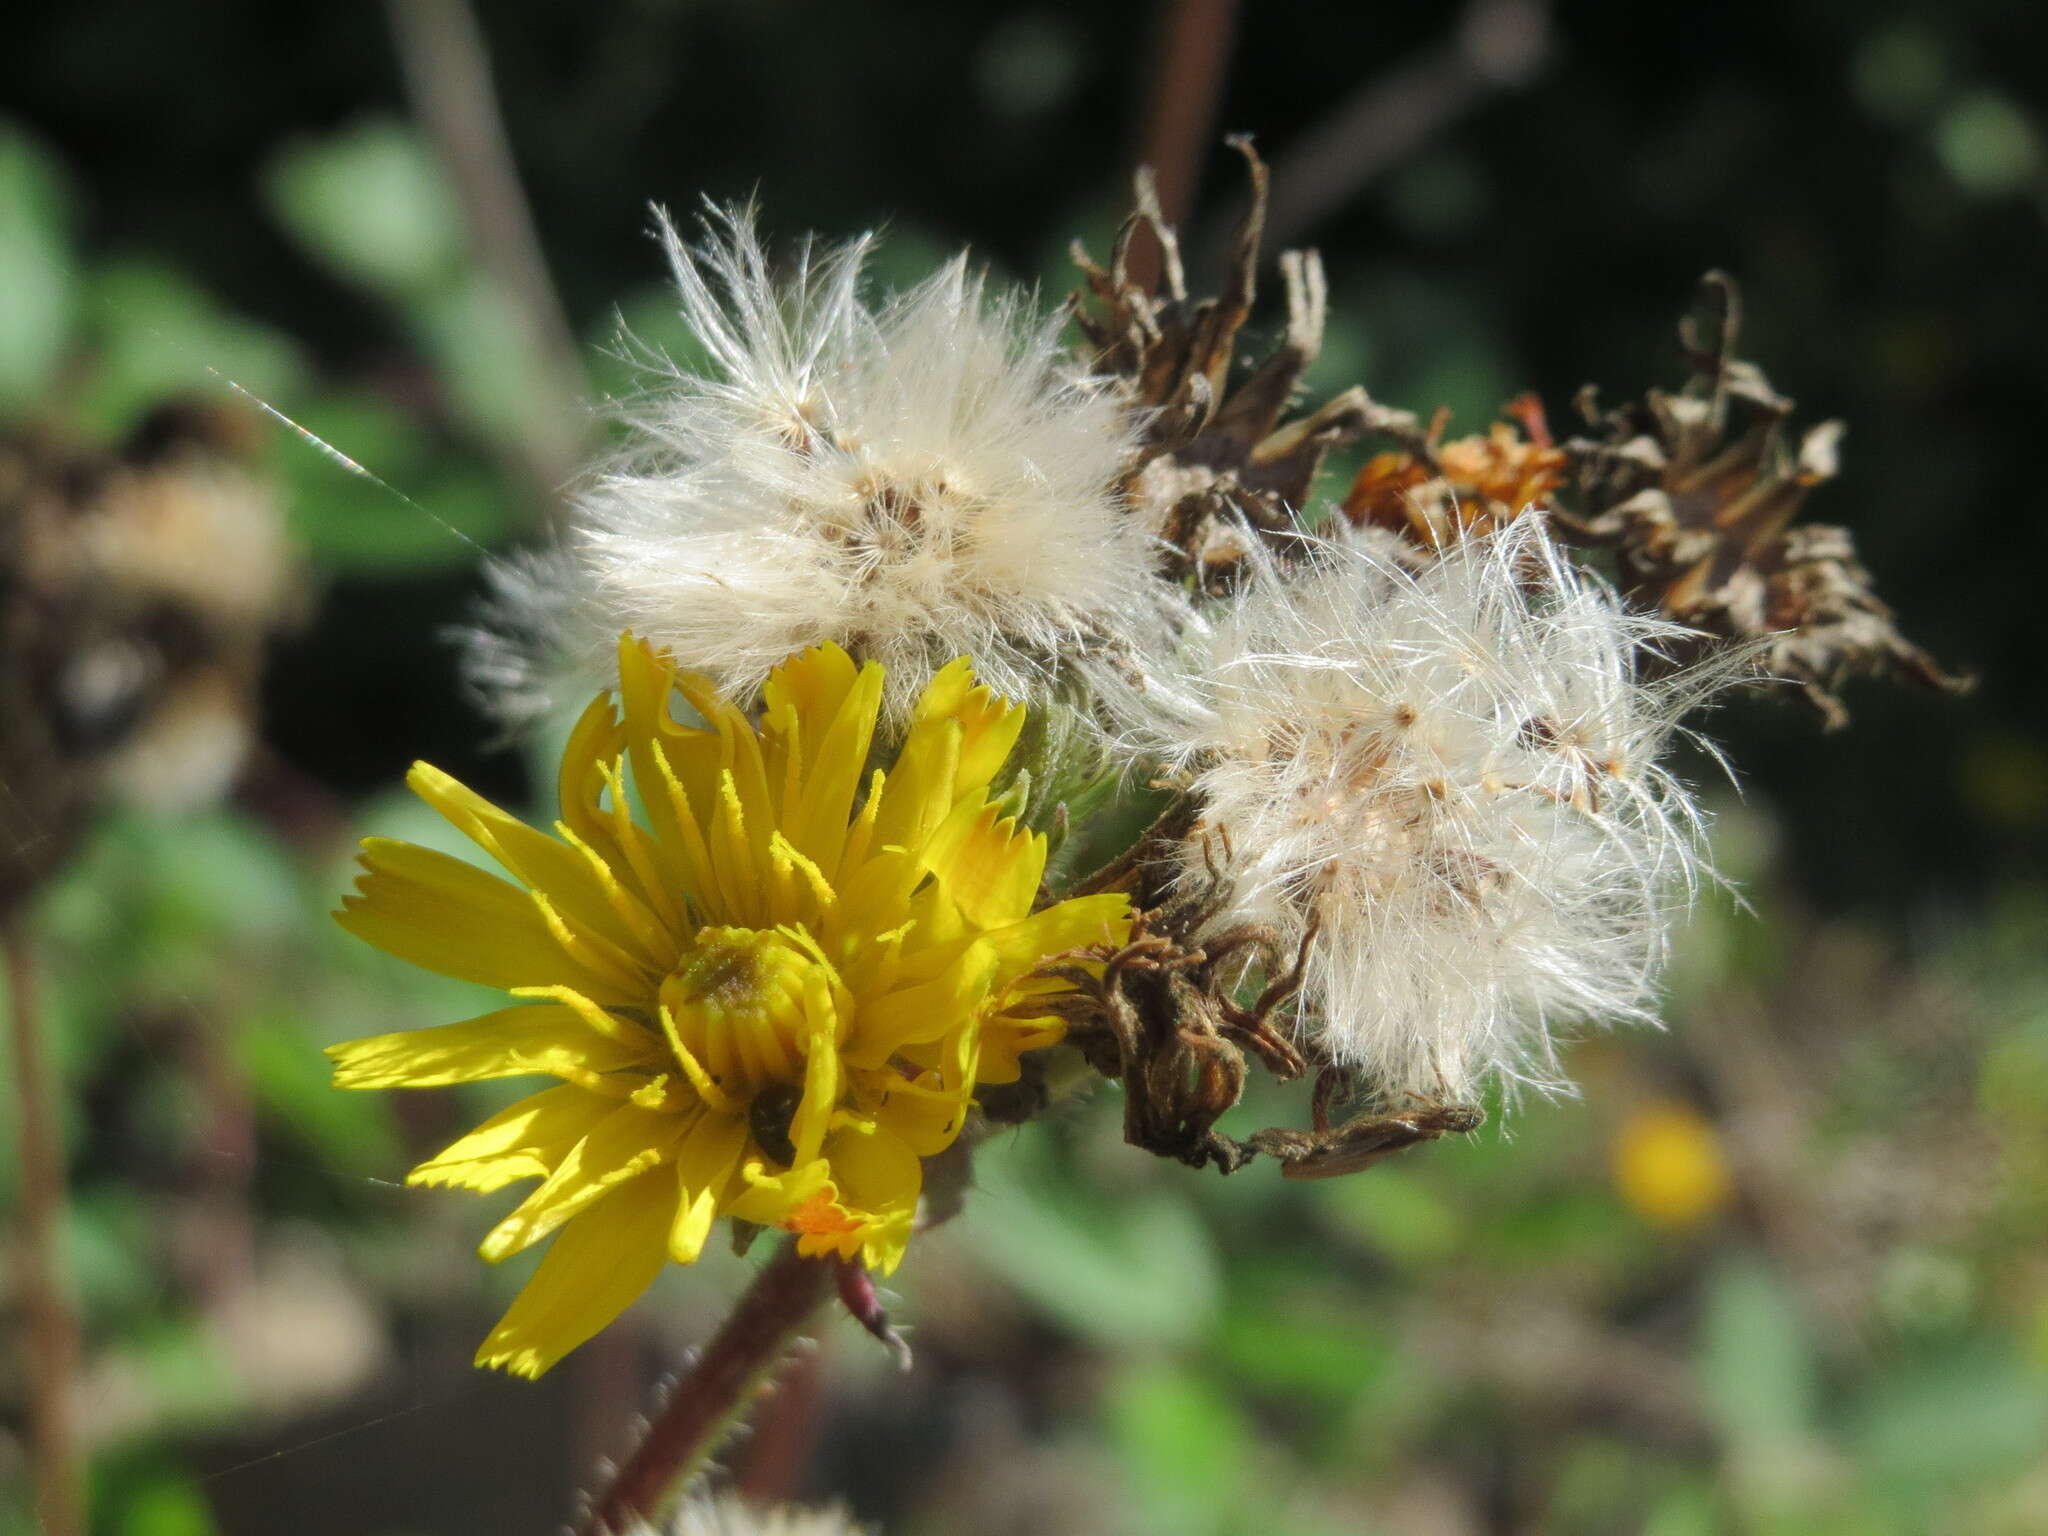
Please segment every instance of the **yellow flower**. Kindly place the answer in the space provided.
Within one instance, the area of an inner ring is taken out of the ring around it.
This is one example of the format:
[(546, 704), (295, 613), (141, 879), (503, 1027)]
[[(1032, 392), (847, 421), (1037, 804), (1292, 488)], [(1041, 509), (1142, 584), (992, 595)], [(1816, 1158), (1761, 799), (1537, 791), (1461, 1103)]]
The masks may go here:
[(526, 1002), (461, 1023), (332, 1046), (338, 1087), (422, 1087), (533, 1074), (561, 1080), (492, 1118), (411, 1172), (410, 1182), (490, 1191), (526, 1177), (544, 1181), (484, 1239), (482, 1256), (496, 1262), (564, 1229), (478, 1355), (478, 1363), (535, 1376), (615, 1318), (669, 1260), (693, 1262), (718, 1215), (798, 1233), (800, 1251), (893, 1269), (909, 1237), (926, 1159), (958, 1137), (976, 1083), (1015, 1081), (1019, 1055), (1060, 1037), (1041, 1000), (1064, 984), (1029, 975), (1045, 956), (1128, 933), (1122, 896), (1069, 899), (1033, 914), (1046, 844), (1001, 815), (990, 789), (1022, 726), (1023, 711), (978, 686), (964, 657), (943, 669), (924, 691), (894, 765), (861, 783), (883, 693), (883, 672), (828, 644), (786, 660), (767, 681), (758, 727), (701, 677), (675, 669), (630, 635), (621, 640), (619, 705), (601, 695), (581, 717), (564, 755), (555, 836), (531, 828), (425, 763), (414, 766), (410, 786), (511, 873), (517, 885), (442, 853), (391, 840), (365, 840), (362, 878), (337, 917), (352, 933), (416, 965), (505, 990)]
[(1655, 1099), (1634, 1109), (1618, 1130), (1610, 1153), (1614, 1180), (1626, 1203), (1649, 1224), (1674, 1231), (1694, 1229), (1713, 1219), (1730, 1204), (1734, 1194), (1732, 1177), (1715, 1128), (1697, 1109), (1679, 1100)]

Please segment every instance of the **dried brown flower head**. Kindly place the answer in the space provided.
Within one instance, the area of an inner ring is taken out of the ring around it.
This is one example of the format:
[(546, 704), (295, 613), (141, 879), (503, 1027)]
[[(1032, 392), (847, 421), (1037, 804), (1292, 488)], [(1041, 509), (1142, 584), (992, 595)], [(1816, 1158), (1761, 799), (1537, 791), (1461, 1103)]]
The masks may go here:
[(86, 811), (103, 790), (173, 808), (210, 799), (233, 777), (252, 738), (255, 689), (265, 639), (297, 611), (300, 584), (275, 487), (258, 466), (262, 439), (241, 413), (175, 402), (154, 411), (114, 453), (90, 451), (28, 431), (0, 438), (0, 785), (0, 908), (18, 899), (60, 864)]
[(1632, 601), (1715, 638), (1761, 643), (1760, 670), (1799, 685), (1831, 729), (1847, 720), (1836, 691), (1851, 674), (1883, 674), (1958, 693), (1968, 686), (1900, 634), (1842, 527), (1792, 524), (1810, 491), (1836, 475), (1842, 423), (1824, 422), (1793, 437), (1788, 425), (1795, 403), (1775, 391), (1759, 367), (1734, 356), (1740, 327), (1739, 293), (1732, 279), (1716, 271), (1703, 278), (1697, 310), (1678, 329), (1692, 375), (1676, 395), (1653, 389), (1639, 402), (1601, 413), (1590, 385), (1579, 397), (1580, 411), (1599, 435), (1569, 441), (1574, 533), (1613, 551), (1619, 583)]
[(1450, 413), (1440, 408), (1424, 432), (1412, 414), (1375, 408), (1374, 429), (1405, 443), (1401, 450), (1377, 454), (1363, 466), (1340, 506), (1353, 526), (1378, 527), (1403, 536), (1424, 549), (1439, 550), (1461, 533), (1489, 533), (1533, 505), (1546, 505), (1566, 477), (1568, 457), (1553, 441), (1540, 399), (1527, 392), (1503, 407), (1504, 420), (1494, 423), (1486, 434), (1442, 441)]
[[(1288, 1036), (1286, 1012), (1299, 990), (1309, 937), (1288, 963), (1273, 929), (1246, 923), (1216, 931), (1214, 920), (1227, 903), (1229, 884), (1212, 859), (1207, 880), (1173, 885), (1170, 865), (1151, 857), (1186, 836), (1208, 848), (1219, 834), (1190, 827), (1193, 805), (1185, 801), (1156, 822), (1125, 869), (1138, 910), (1126, 943), (1091, 945), (1046, 967), (1046, 974), (1070, 982), (1074, 990), (1047, 1000), (1068, 1024), (1068, 1038), (1098, 1074), (1123, 1081), (1127, 1143), (1200, 1169), (1213, 1163), (1226, 1175), (1250, 1160), (1256, 1149), (1216, 1131), (1216, 1122), (1239, 1102), (1248, 1076), (1248, 1055), (1284, 1081), (1301, 1076), (1305, 1063)], [(1246, 973), (1256, 965), (1268, 979), (1249, 1003), (1238, 1001)]]
[[(1144, 524), (1177, 552), (1172, 571), (1212, 591), (1227, 587), (1247, 537), (1290, 533), (1326, 451), (1366, 430), (1368, 402), (1362, 390), (1348, 390), (1307, 415), (1283, 421), (1301, 379), (1320, 352), (1328, 297), (1321, 261), (1314, 251), (1282, 254), (1288, 320), (1280, 346), (1233, 385), (1231, 377), (1239, 334), (1250, 315), (1266, 204), (1267, 172), (1246, 139), (1230, 141), (1248, 159), (1252, 204), (1235, 237), (1223, 292), (1214, 298), (1190, 299), (1176, 237), (1160, 209), (1149, 171), (1136, 177), (1136, 207), (1117, 237), (1107, 270), (1097, 265), (1077, 243), (1073, 254), (1086, 282), (1072, 300), (1076, 321), (1093, 350), (1092, 368), (1121, 388), (1143, 429), (1123, 490)], [(1132, 254), (1145, 239), (1156, 243), (1160, 255), (1158, 284), (1140, 278)]]

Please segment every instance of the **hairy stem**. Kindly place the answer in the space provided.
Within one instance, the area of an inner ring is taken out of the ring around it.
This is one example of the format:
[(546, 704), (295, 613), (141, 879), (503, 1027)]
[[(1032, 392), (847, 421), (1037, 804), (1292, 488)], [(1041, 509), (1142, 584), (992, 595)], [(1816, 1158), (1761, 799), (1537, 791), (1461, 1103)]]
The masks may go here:
[(32, 1456), (39, 1530), (46, 1536), (82, 1536), (86, 1528), (84, 1472), (77, 1435), (75, 1386), (79, 1353), (78, 1324), (70, 1302), (61, 1245), (66, 1193), (56, 1107), (56, 1086), (44, 1051), (31, 944), (19, 918), (0, 925), (0, 948), (4, 948), (19, 1135), (18, 1146), (21, 1192), (21, 1235), (18, 1251), (20, 1304), (29, 1374)]
[(678, 1384), (641, 1445), (595, 1500), (578, 1536), (618, 1536), (656, 1521), (713, 1452), (758, 1385), (781, 1362), (794, 1338), (833, 1287), (833, 1264), (799, 1256), (793, 1237), (758, 1274), (719, 1330)]

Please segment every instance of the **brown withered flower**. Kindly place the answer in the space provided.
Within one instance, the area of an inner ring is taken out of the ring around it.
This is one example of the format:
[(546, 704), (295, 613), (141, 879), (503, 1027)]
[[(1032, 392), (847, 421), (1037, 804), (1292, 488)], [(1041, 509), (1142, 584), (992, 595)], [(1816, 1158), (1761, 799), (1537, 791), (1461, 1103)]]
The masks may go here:
[(300, 582), (276, 487), (260, 467), (261, 431), (239, 412), (173, 402), (156, 410), (113, 452), (81, 448), (28, 430), (0, 437), (0, 786), (0, 909), (14, 903), (60, 865), (88, 809), (104, 792), (172, 810), (205, 802), (227, 787), (253, 740), (254, 698), (265, 640), (299, 608)]
[(1844, 528), (1793, 524), (1811, 490), (1836, 476), (1842, 423), (1829, 420), (1794, 436), (1789, 425), (1794, 403), (1774, 390), (1760, 368), (1735, 356), (1741, 318), (1738, 289), (1727, 275), (1712, 271), (1703, 279), (1697, 309), (1678, 329), (1692, 376), (1676, 395), (1652, 388), (1641, 401), (1602, 413), (1591, 385), (1578, 396), (1581, 413), (1598, 435), (1570, 440), (1572, 518), (1561, 520), (1577, 537), (1612, 549), (1618, 579), (1631, 602), (1725, 641), (1761, 643), (1760, 671), (1798, 685), (1831, 729), (1848, 719), (1836, 690), (1852, 674), (1882, 674), (1957, 693), (1969, 687), (1900, 634)]
[[(1189, 827), (1194, 807), (1186, 801), (1163, 816), (1126, 858), (1082, 888), (1128, 888), (1137, 912), (1125, 943), (1089, 945), (1045, 965), (1043, 974), (1070, 982), (1072, 990), (1042, 1000), (1068, 1025), (1067, 1039), (1098, 1074), (1123, 1082), (1127, 1143), (1199, 1169), (1213, 1164), (1228, 1175), (1262, 1150), (1216, 1131), (1215, 1125), (1241, 1098), (1253, 1057), (1281, 1081), (1301, 1077), (1305, 1063), (1288, 1035), (1285, 1014), (1301, 986), (1311, 931), (1289, 963), (1272, 928), (1253, 923), (1208, 932), (1230, 896), (1228, 882), (1212, 858), (1207, 881), (1173, 884), (1172, 866), (1153, 856), (1183, 835), (1202, 842), (1206, 852), (1219, 834)], [(1251, 1002), (1238, 1001), (1247, 972), (1256, 965), (1268, 978)]]
[[(1136, 175), (1136, 208), (1120, 230), (1105, 270), (1076, 243), (1072, 253), (1086, 283), (1071, 301), (1076, 321), (1093, 352), (1092, 369), (1119, 387), (1142, 422), (1142, 439), (1125, 478), (1124, 494), (1147, 526), (1174, 550), (1171, 575), (1195, 578), (1207, 592), (1227, 588), (1248, 536), (1285, 542), (1326, 452), (1366, 430), (1368, 402), (1362, 390), (1349, 389), (1308, 414), (1285, 420), (1296, 389), (1321, 350), (1328, 293), (1320, 259), (1314, 251), (1285, 253), (1279, 258), (1287, 300), (1287, 325), (1280, 345), (1233, 384), (1231, 376), (1240, 332), (1251, 314), (1267, 190), (1267, 171), (1245, 138), (1229, 141), (1247, 158), (1252, 204), (1235, 237), (1223, 291), (1213, 298), (1190, 299), (1176, 235), (1162, 213), (1149, 171)], [(1134, 252), (1147, 240), (1157, 243), (1160, 275), (1156, 284), (1138, 275)]]
[(1443, 441), (1450, 412), (1439, 408), (1425, 431), (1412, 414), (1374, 406), (1372, 428), (1403, 443), (1402, 449), (1377, 454), (1363, 465), (1339, 508), (1353, 526), (1383, 528), (1426, 550), (1441, 550), (1447, 541), (1462, 534), (1483, 535), (1512, 520), (1531, 505), (1547, 505), (1566, 478), (1568, 458), (1553, 440), (1540, 398), (1526, 392), (1503, 407), (1503, 417), (1484, 434)]
[[(1193, 1167), (1233, 1173), (1262, 1154), (1279, 1162), (1289, 1179), (1321, 1179), (1362, 1171), (1393, 1154), (1481, 1126), (1485, 1112), (1450, 1095), (1390, 1101), (1341, 1065), (1306, 1057), (1295, 1039), (1295, 1009), (1321, 925), (1312, 920), (1291, 952), (1276, 928), (1260, 922), (1215, 924), (1230, 901), (1228, 834), (1203, 824), (1191, 799), (1171, 807), (1129, 852), (1080, 889), (1123, 889), (1137, 912), (1125, 942), (1088, 945), (1047, 962), (1040, 973), (1069, 983), (1070, 990), (1038, 1001), (1067, 1025), (1067, 1039), (1097, 1075), (1122, 1082), (1126, 1143)], [(1297, 1080), (1315, 1064), (1310, 1129), (1268, 1127), (1240, 1140), (1217, 1129), (1219, 1120), (1240, 1102), (1254, 1063), (1282, 1082)], [(1207, 878), (1178, 880), (1168, 850), (1180, 843), (1202, 850)], [(1012, 1101), (983, 1099), (990, 1121), (1021, 1121), (1045, 1107), (1042, 1098), (1011, 1113)], [(1333, 1107), (1363, 1097), (1364, 1112), (1338, 1123)]]

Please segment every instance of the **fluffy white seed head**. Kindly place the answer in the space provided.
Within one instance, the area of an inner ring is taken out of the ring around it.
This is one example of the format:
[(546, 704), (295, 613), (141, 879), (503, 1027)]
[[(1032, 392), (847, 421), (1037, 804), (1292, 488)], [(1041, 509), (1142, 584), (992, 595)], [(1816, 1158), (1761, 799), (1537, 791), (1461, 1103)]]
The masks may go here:
[(810, 1510), (791, 1506), (755, 1506), (730, 1493), (711, 1497), (699, 1491), (685, 1498), (664, 1527), (641, 1526), (630, 1536), (863, 1536), (864, 1527), (856, 1526), (844, 1512), (837, 1509)]
[(1205, 859), (1221, 858), (1233, 901), (1218, 923), (1270, 922), (1291, 947), (1314, 925), (1304, 1011), (1332, 1060), (1357, 1070), (1385, 1100), (1467, 1098), (1490, 1076), (1547, 1090), (1563, 1087), (1551, 1031), (1560, 1022), (1646, 1018), (1671, 916), (1698, 879), (1700, 816), (1683, 789), (1656, 761), (1682, 713), (1728, 675), (1728, 668), (1690, 669), (1648, 685), (1636, 679), (1642, 653), (1684, 632), (1626, 612), (1613, 594), (1559, 555), (1533, 512), (1496, 534), (1460, 542), (1418, 573), (1371, 540), (1310, 541), (1307, 561), (1289, 573), (1263, 563), (1239, 600), (1192, 638), (1194, 657), (1176, 685), (1149, 687), (1133, 703), (1140, 743), (1189, 772), (1207, 830), (1186, 848), (1189, 879), (1203, 878)]
[(1012, 697), (1038, 692), (1064, 658), (1138, 623), (1155, 582), (1153, 546), (1114, 493), (1130, 444), (1130, 423), (1115, 399), (1085, 383), (1059, 344), (1060, 316), (1040, 313), (1022, 293), (996, 289), (961, 255), (917, 287), (878, 304), (863, 297), (861, 275), (869, 240), (803, 255), (783, 277), (773, 273), (747, 212), (709, 219), (707, 240), (693, 251), (662, 224), (685, 316), (708, 360), (700, 373), (666, 366), (632, 416), (633, 444), (580, 494), (564, 550), (501, 574), (498, 613), (472, 667), (484, 690), (516, 707), (541, 654), (586, 658), (599, 674), (620, 629), (631, 629), (735, 693), (751, 692), (791, 651), (830, 639), (887, 666), (892, 708), (912, 701), (937, 665), (967, 653), (986, 682)]

